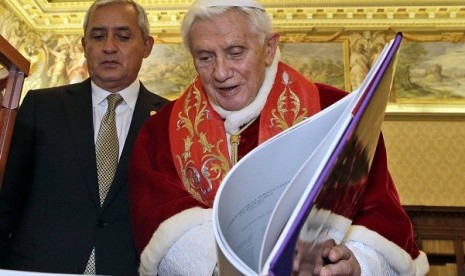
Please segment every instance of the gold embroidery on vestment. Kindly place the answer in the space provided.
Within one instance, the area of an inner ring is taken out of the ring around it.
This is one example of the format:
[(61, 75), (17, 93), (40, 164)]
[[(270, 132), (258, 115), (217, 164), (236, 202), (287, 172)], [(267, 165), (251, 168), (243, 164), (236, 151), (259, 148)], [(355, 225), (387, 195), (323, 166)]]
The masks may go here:
[[(182, 174), (182, 181), (186, 190), (197, 200), (211, 206), (212, 202), (203, 197), (213, 190), (213, 182), (223, 179), (229, 170), (229, 164), (228, 157), (223, 154), (221, 150), (221, 144), (225, 142), (221, 139), (217, 141), (208, 141), (208, 134), (198, 129), (201, 123), (210, 119), (207, 100), (202, 100), (201, 93), (193, 83), (191, 90), (183, 104), (183, 111), (178, 113), (178, 118), (177, 129), (185, 128), (188, 132), (188, 136), (183, 139), (184, 143), (184, 151), (181, 156), (176, 155), (176, 159), (180, 166)], [(202, 151), (201, 164), (194, 163), (196, 159), (191, 150), (196, 143), (200, 144)], [(201, 181), (203, 177), (205, 181)]]
[[(293, 82), (289, 79), (289, 75), (284, 71), (282, 75), (283, 83), (285, 87), (278, 98), (277, 107), (272, 109), (272, 118), (270, 123), (270, 127), (276, 127), (284, 130), (300, 122), (306, 118), (307, 108), (300, 109), (301, 105), (300, 100), (296, 93), (292, 90), (290, 86)], [(290, 126), (286, 121), (286, 116), (289, 116), (290, 112), (292, 112), (292, 120)], [(289, 111), (286, 107), (290, 105), (294, 106)]]

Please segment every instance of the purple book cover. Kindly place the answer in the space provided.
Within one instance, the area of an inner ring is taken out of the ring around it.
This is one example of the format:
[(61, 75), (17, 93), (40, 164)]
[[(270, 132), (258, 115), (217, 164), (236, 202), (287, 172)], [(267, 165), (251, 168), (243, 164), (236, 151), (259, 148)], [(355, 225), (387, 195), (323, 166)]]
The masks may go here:
[[(392, 84), (394, 61), (403, 36), (399, 33), (395, 38), (392, 46), (381, 66), (352, 112), (353, 118), (318, 179), (294, 222), (288, 235), (270, 264), (269, 275), (292, 275), (295, 266), (303, 265), (305, 261), (307, 267), (312, 267), (312, 257), (327, 235), (327, 224), (335, 222), (331, 220), (331, 214), (347, 218), (348, 223), (340, 226), (342, 231), (347, 230), (361, 200), (379, 137), (386, 106), (390, 91), (381, 91), (376, 88), (385, 86), (387, 81), (388, 87)], [(314, 220), (316, 213), (319, 219)]]

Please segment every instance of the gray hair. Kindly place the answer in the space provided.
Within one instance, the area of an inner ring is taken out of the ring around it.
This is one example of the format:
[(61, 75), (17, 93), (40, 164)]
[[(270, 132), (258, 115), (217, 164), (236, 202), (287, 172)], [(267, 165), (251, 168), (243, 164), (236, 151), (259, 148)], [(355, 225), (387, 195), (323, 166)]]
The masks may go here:
[(90, 16), (96, 9), (100, 7), (119, 3), (132, 5), (138, 14), (138, 25), (142, 33), (144, 40), (150, 36), (150, 25), (147, 14), (144, 8), (139, 4), (133, 0), (96, 0), (90, 7), (87, 11), (84, 20), (83, 25), (84, 35), (88, 26)]
[(271, 34), (272, 28), (272, 24), (270, 19), (264, 10), (248, 7), (242, 7), (230, 6), (226, 7), (222, 6), (217, 6), (213, 7), (193, 7), (188, 10), (183, 19), (181, 26), (181, 32), (184, 45), (190, 53), (190, 45), (189, 32), (192, 26), (196, 20), (201, 19), (211, 19), (217, 16), (223, 15), (227, 12), (232, 9), (237, 9), (241, 11), (247, 15), (250, 21), (250, 28), (252, 32), (258, 35), (261, 43), (263, 43), (268, 35)]

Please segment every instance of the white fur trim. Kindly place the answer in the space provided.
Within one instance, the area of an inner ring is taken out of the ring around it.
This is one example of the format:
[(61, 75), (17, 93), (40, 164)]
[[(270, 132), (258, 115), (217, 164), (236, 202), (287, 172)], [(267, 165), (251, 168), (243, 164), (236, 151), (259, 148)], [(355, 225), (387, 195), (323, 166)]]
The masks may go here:
[(213, 225), (211, 220), (190, 230), (181, 237), (169, 250), (159, 263), (158, 268), (158, 276), (186, 275), (207, 276), (212, 276), (217, 262), (216, 249), (216, 245), (213, 230)]
[(425, 253), (421, 252), (419, 256), (414, 260), (411, 257), (405, 250), (385, 238), (379, 234), (363, 226), (355, 225), (351, 225), (351, 221), (343, 216), (335, 214), (325, 209), (312, 208), (312, 209), (300, 233), (299, 239), (315, 241), (322, 241), (330, 238), (334, 239), (337, 244), (343, 242), (353, 253), (357, 259), (362, 270), (362, 275), (418, 275), (416, 276), (424, 275), (429, 271), (429, 265)]
[(416, 258), (414, 259), (414, 263), (416, 274), (414, 275), (419, 276), (425, 275), (428, 273), (429, 269), (429, 265), (427, 257), (425, 253), (421, 251), (420, 250), (420, 255)]
[(158, 272), (158, 267), (159, 263), (174, 243), (187, 232), (193, 228), (208, 221), (212, 221), (212, 209), (204, 209), (199, 207), (195, 207), (183, 211), (171, 217), (163, 222), (154, 233), (150, 241), (141, 254), (141, 263), (139, 269), (140, 275), (145, 275), (156, 276)]
[(349, 241), (360, 242), (373, 248), (385, 258), (389, 265), (398, 271), (400, 275), (425, 275), (429, 270), (429, 265), (425, 253), (421, 252), (419, 256), (414, 261), (406, 251), (394, 243), (377, 233), (363, 226), (357, 225), (352, 225), (344, 238), (345, 241)]

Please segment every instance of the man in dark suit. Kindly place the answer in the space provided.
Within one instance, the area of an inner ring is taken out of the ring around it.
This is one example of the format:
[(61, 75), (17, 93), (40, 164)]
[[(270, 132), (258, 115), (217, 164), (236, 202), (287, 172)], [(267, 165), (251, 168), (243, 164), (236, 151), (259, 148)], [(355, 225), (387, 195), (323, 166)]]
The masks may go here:
[[(30, 91), (26, 96), (18, 112), (3, 187), (0, 193), (0, 262), (2, 268), (20, 270), (51, 272), (117, 275), (137, 275), (138, 261), (131, 234), (127, 188), (127, 170), (133, 144), (140, 127), (150, 114), (160, 109), (167, 100), (148, 91), (140, 82), (137, 76), (143, 59), (150, 55), (154, 41), (149, 34), (149, 23), (144, 9), (132, 0), (97, 0), (90, 8), (85, 18), (83, 44), (90, 78), (81, 83), (60, 87)], [(98, 156), (98, 133), (108, 106), (107, 95), (118, 94), (124, 99), (116, 107), (113, 123), (116, 127), (115, 135), (116, 145), (115, 162), (116, 172), (112, 173), (108, 192), (101, 192), (99, 178), (104, 169), (96, 163), (106, 163), (106, 155), (101, 162)]]

